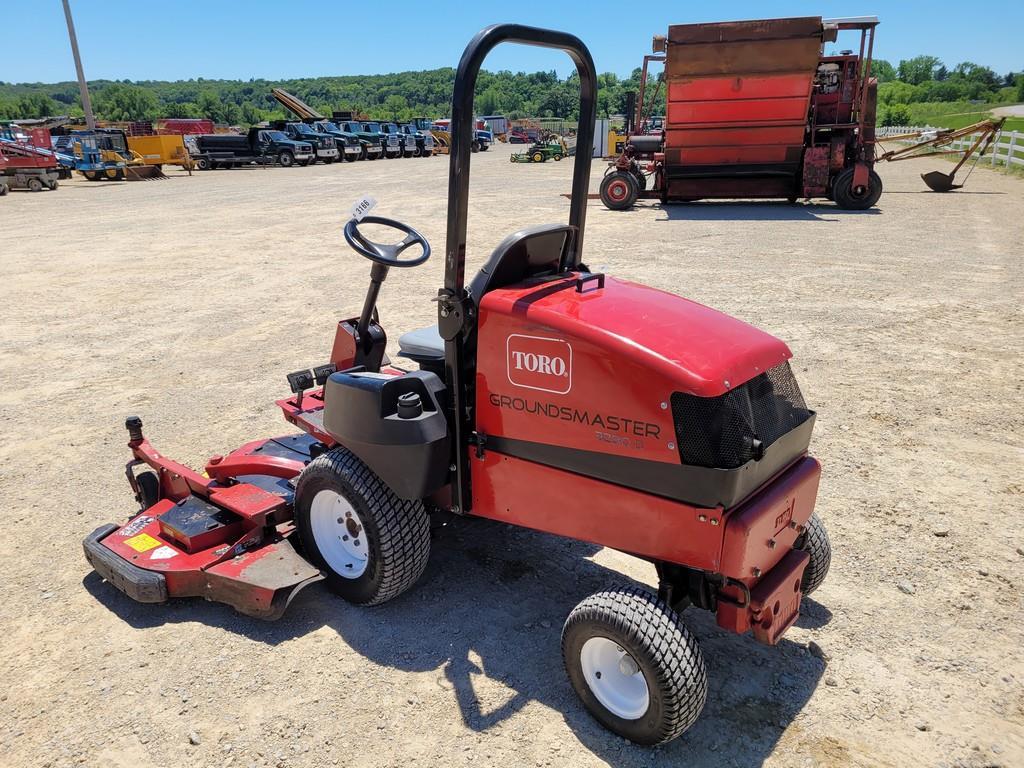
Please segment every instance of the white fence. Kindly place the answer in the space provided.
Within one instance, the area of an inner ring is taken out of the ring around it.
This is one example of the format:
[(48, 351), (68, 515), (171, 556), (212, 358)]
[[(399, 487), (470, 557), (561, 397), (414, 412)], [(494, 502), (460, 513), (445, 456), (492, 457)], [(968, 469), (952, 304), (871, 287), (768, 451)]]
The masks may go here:
[[(987, 163), (993, 168), (1002, 164), (1007, 171), (1011, 164), (1015, 166), (1024, 166), (1024, 133), (1004, 131), (1000, 131), (980, 163)], [(888, 126), (877, 128), (876, 133), (879, 138), (920, 131), (933, 131), (942, 130), (928, 126)], [(979, 134), (975, 133), (955, 140), (943, 148), (964, 151), (968, 150), (977, 138)], [(914, 143), (915, 139), (908, 139), (901, 142), (910, 144)]]

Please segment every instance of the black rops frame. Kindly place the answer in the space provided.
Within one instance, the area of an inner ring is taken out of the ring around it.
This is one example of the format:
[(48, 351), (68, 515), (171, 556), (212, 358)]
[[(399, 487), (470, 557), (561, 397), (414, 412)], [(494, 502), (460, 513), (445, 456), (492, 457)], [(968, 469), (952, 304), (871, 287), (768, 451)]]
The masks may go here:
[(500, 24), (485, 28), (475, 36), (465, 49), (456, 73), (452, 103), (447, 226), (444, 287), (439, 293), (439, 330), (445, 341), (445, 365), (450, 404), (453, 414), (452, 511), (465, 514), (472, 506), (467, 448), (473, 433), (473, 415), (464, 367), (466, 327), (475, 323), (475, 309), (465, 290), (465, 267), (471, 144), (474, 137), (473, 102), (478, 73), (487, 54), (500, 43), (509, 42), (564, 50), (573, 61), (580, 78), (581, 96), (569, 221), (575, 232), (562, 269), (576, 269), (581, 259), (596, 115), (596, 71), (590, 52), (580, 39), (568, 33), (515, 24)]

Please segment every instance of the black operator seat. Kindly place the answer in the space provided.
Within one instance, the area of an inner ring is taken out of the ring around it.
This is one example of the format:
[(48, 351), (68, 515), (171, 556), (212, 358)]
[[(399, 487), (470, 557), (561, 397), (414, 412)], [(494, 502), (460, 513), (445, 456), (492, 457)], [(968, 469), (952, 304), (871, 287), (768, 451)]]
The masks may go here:
[[(469, 293), (477, 307), (484, 294), (492, 290), (521, 282), (529, 278), (558, 273), (563, 265), (565, 256), (575, 238), (575, 227), (563, 224), (551, 224), (525, 228), (506, 237), (496, 248), (470, 284)], [(437, 324), (405, 333), (399, 339), (399, 356), (413, 360), (426, 370), (433, 370), (443, 377), (444, 342), (439, 333)]]

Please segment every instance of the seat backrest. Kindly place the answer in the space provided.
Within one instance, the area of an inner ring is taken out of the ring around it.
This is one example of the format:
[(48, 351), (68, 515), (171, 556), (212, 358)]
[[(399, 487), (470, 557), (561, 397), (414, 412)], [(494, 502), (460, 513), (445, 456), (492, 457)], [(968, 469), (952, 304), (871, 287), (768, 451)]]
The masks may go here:
[(557, 273), (563, 263), (563, 258), (576, 236), (576, 228), (570, 225), (552, 224), (532, 227), (517, 231), (504, 239), (496, 248), (470, 285), (469, 292), (476, 305), (488, 291), (521, 282), (530, 277)]

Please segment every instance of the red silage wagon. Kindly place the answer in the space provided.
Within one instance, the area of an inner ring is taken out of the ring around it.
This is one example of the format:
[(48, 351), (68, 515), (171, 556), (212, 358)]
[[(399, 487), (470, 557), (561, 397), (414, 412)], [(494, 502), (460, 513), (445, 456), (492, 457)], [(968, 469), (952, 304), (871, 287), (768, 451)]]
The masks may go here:
[[(882, 193), (881, 179), (873, 172), (876, 80), (869, 75), (876, 18), (868, 17), (824, 21), (819, 17), (797, 18), (670, 26), (667, 36), (654, 37), (654, 55), (645, 57), (640, 96), (642, 126), (648, 63), (664, 62), (664, 81), (667, 89), (665, 129), (661, 135), (632, 135), (603, 181), (600, 194), (607, 208), (630, 208), (637, 198), (653, 198), (665, 202), (683, 202), (706, 198), (830, 198), (843, 208), (864, 209), (874, 205)], [(824, 44), (835, 41), (842, 30), (860, 31), (860, 51), (843, 51), (838, 55), (824, 55)]]

